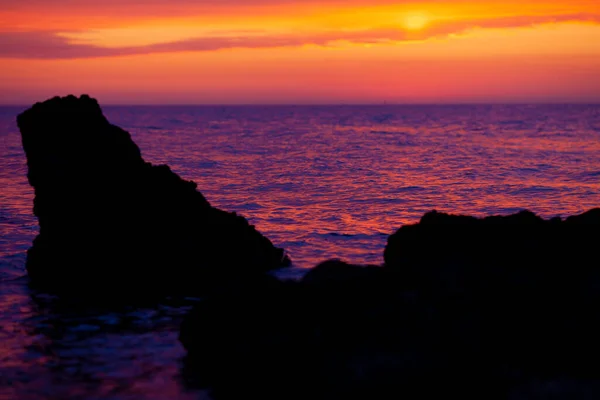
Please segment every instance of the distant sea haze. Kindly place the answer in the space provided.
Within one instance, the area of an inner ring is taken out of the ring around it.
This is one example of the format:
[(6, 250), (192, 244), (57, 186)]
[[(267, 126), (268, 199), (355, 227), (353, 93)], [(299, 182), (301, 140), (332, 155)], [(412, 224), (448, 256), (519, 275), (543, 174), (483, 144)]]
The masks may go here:
[[(358, 263), (380, 263), (387, 236), (403, 224), (416, 222), (424, 213), (433, 209), (474, 215), (505, 214), (527, 208), (545, 217), (578, 213), (600, 204), (600, 105), (506, 105), (386, 106), (108, 106), (103, 109), (109, 121), (130, 131), (146, 160), (156, 164), (165, 163), (184, 178), (196, 181), (201, 191), (214, 206), (243, 214), (277, 245), (288, 249), (295, 266), (310, 267), (325, 259), (335, 257)], [(15, 122), (15, 108), (0, 108), (0, 128), (4, 143), (2, 161), (2, 192), (3, 216), (8, 222), (6, 252), (13, 253), (27, 249), (35, 234), (37, 224), (32, 215), (32, 192), (27, 183), (25, 160)]]

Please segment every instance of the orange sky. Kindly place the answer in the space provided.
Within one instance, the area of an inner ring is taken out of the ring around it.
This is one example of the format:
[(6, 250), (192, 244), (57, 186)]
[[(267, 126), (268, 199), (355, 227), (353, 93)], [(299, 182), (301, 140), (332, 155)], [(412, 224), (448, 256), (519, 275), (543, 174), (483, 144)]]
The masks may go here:
[(585, 0), (492, 1), (396, 0), (142, 0), (62, 0), (0, 0), (0, 104), (26, 104), (56, 95), (89, 93), (104, 104), (350, 103), (559, 102), (600, 102), (600, 2)]

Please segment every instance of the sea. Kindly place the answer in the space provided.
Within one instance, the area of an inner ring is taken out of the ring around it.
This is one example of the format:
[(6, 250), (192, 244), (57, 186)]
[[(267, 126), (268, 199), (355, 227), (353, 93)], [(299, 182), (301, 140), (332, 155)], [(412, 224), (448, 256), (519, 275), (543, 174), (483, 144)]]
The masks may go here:
[[(403, 225), (417, 222), (424, 213), (434, 210), (479, 216), (504, 215), (528, 209), (544, 217), (569, 216), (600, 206), (600, 105), (492, 105), (189, 106), (103, 106), (106, 118), (130, 132), (147, 162), (169, 165), (177, 174), (198, 184), (198, 188), (214, 206), (243, 215), (277, 246), (285, 248), (293, 261), (293, 267), (278, 274), (292, 279), (323, 261), (334, 258), (361, 264), (380, 264), (388, 236)], [(180, 321), (197, 299), (184, 303), (170, 302), (141, 308), (125, 305), (121, 309), (85, 308), (63, 304), (51, 296), (29, 291), (25, 268), (26, 252), (39, 229), (32, 211), (33, 191), (26, 180), (27, 167), (15, 116), (27, 107), (0, 107), (0, 399), (209, 399), (207, 392), (191, 382), (184, 369), (185, 352), (177, 340)]]

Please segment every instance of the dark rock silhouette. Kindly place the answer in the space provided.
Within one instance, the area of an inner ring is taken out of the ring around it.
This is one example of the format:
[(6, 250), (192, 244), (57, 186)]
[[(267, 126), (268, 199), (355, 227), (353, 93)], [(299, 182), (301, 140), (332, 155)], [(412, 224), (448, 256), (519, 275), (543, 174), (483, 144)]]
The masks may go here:
[(596, 252), (597, 244), (600, 240), (600, 207), (580, 215), (570, 217), (563, 221), (559, 217), (545, 220), (528, 211), (506, 216), (492, 216), (479, 219), (474, 217), (451, 215), (434, 211), (424, 215), (418, 224), (404, 226), (390, 236), (384, 253), (385, 267), (399, 271), (406, 285), (425, 286), (437, 291), (455, 291), (464, 297), (466, 291), (485, 292), (505, 290), (505, 285), (520, 283), (518, 289), (528, 293), (532, 290), (539, 291), (543, 286), (552, 290), (560, 287), (564, 290), (568, 284), (570, 290), (577, 291), (576, 285), (587, 285), (599, 272)]
[(201, 302), (183, 322), (180, 338), (188, 353), (184, 375), (201, 379), (196, 384), (214, 389), (214, 398), (238, 398), (251, 392), (261, 398), (333, 399), (350, 398), (390, 399), (395, 398), (420, 399), (447, 397), (478, 399), (525, 399), (540, 398), (574, 399), (595, 398), (600, 394), (600, 370), (596, 364), (600, 356), (600, 289), (600, 275), (597, 252), (600, 235), (600, 208), (565, 220), (544, 220), (527, 211), (507, 217), (476, 218), (429, 212), (419, 224), (405, 226), (389, 238), (384, 267), (362, 267), (329, 260), (309, 272), (299, 283), (266, 279), (226, 290)]
[[(397, 349), (413, 345), (407, 332), (404, 342), (398, 334), (406, 328), (394, 329), (382, 335), (381, 324), (387, 325), (401, 315), (402, 302), (394, 298), (402, 294), (389, 290), (380, 290), (385, 283), (384, 270), (374, 267), (361, 268), (336, 261), (331, 261), (318, 266), (300, 282), (266, 279), (244, 287), (237, 286), (205, 299), (187, 316), (182, 325), (180, 339), (188, 351), (186, 374), (199, 379), (198, 385), (214, 388), (214, 398), (238, 398), (251, 394), (255, 397), (274, 399), (339, 399), (357, 392), (357, 385), (386, 373), (386, 359), (397, 357)], [(339, 277), (334, 276), (336, 269)]]
[(234, 279), (243, 280), (252, 275), (288, 265), (289, 260), (282, 249), (276, 248), (241, 216), (214, 208), (197, 189), (195, 182), (183, 180), (166, 165), (154, 166), (144, 161), (138, 148), (126, 131), (109, 123), (103, 114), (96, 100), (84, 95), (79, 98), (72, 96), (61, 98), (57, 97), (35, 105), (17, 117), (27, 158), (29, 183), (35, 188), (34, 211), (39, 220), (40, 232), (28, 253), (27, 269), (33, 285), (58, 292), (70, 291), (88, 293), (95, 288), (108, 297), (120, 292), (164, 294), (197, 294), (219, 283)]

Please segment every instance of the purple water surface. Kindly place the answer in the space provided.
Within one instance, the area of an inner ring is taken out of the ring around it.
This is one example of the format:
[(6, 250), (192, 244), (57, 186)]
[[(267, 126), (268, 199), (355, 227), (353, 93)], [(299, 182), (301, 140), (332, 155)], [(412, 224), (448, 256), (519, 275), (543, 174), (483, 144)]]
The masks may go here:
[[(328, 258), (340, 258), (357, 263), (381, 263), (387, 236), (403, 224), (416, 222), (423, 213), (433, 209), (478, 215), (507, 214), (526, 208), (546, 217), (579, 213), (600, 205), (600, 105), (509, 105), (465, 106), (322, 106), (104, 107), (108, 120), (130, 131), (147, 161), (169, 164), (181, 177), (194, 180), (212, 205), (244, 215), (278, 246), (286, 248), (295, 263), (291, 275)], [(0, 399), (125, 399), (199, 399), (206, 394), (186, 386), (181, 376), (181, 359), (185, 353), (177, 341), (178, 325), (189, 306), (162, 305), (140, 309), (131, 307), (112, 311), (49, 307), (28, 292), (24, 269), (25, 253), (38, 229), (32, 213), (33, 192), (26, 181), (26, 165), (14, 116), (24, 107), (4, 107), (0, 109), (1, 156), (0, 161)]]

